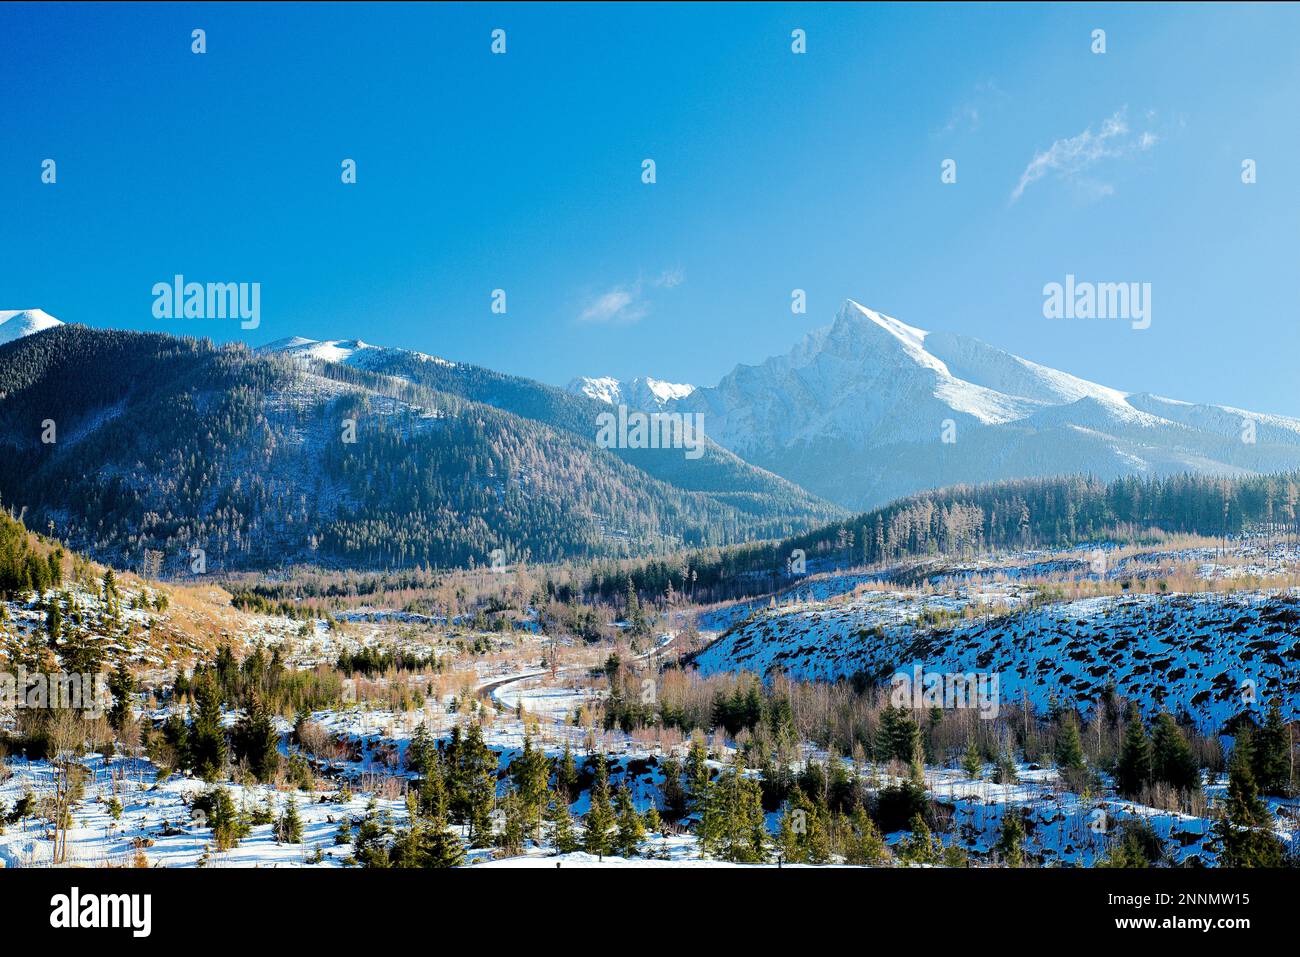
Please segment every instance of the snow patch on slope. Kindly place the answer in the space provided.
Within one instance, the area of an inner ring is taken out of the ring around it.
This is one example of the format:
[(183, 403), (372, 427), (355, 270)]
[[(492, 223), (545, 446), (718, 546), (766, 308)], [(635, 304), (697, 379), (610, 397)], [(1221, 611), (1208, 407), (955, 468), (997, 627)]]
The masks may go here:
[(664, 409), (694, 392), (696, 387), (689, 384), (674, 383), (646, 376), (634, 378), (625, 383), (613, 377), (577, 377), (568, 384), (567, 391), (613, 405), (625, 404), (632, 408), (645, 409)]
[(371, 344), (358, 339), (316, 340), (299, 336), (292, 336), (276, 340), (257, 349), (263, 354), (278, 353), (287, 354), (305, 360), (317, 360), (341, 363), (363, 368), (371, 368), (385, 357), (394, 353), (403, 352), (423, 361), (446, 366), (455, 366), (452, 362), (438, 357), (418, 352), (392, 349)]
[(0, 345), (32, 334), (62, 325), (61, 322), (40, 309), (29, 309), (25, 310), (0, 310)]

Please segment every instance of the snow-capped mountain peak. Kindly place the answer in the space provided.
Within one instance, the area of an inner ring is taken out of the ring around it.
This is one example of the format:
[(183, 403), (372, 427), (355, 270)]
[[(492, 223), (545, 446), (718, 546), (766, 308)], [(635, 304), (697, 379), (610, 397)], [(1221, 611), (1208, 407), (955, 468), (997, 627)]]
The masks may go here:
[(0, 310), (0, 345), (44, 330), (64, 324), (41, 309), (28, 309), (24, 310)]
[(347, 364), (363, 368), (371, 368), (386, 357), (394, 355), (408, 355), (425, 362), (451, 366), (455, 364), (438, 357), (422, 353), (379, 346), (356, 339), (317, 340), (299, 336), (290, 336), (265, 344), (257, 350), (264, 354), (277, 353), (290, 355), (303, 360), (317, 360)]
[(971, 337), (912, 326), (851, 299), (844, 302), (831, 324), (810, 332), (788, 352), (755, 365), (738, 365), (714, 387), (699, 388), (673, 403), (677, 410), (703, 413), (708, 437), (739, 455), (848, 508), (867, 507), (928, 487), (1020, 477), (1083, 473), (1109, 478), (1131, 473), (1160, 474), (1189, 471), (1230, 474), (1300, 468), (1300, 421), (1221, 406), (1181, 403), (1143, 393), (1129, 393), (1038, 364)]
[(268, 344), (262, 347), (260, 351), (286, 353), (301, 358), (335, 362), (346, 362), (363, 350), (376, 348), (358, 339), (324, 340), (315, 340), (297, 336), (292, 336)]
[(646, 376), (637, 377), (625, 382), (612, 377), (577, 377), (568, 384), (567, 389), (570, 393), (583, 395), (611, 405), (625, 404), (634, 409), (665, 409), (695, 392), (696, 386), (669, 382)]

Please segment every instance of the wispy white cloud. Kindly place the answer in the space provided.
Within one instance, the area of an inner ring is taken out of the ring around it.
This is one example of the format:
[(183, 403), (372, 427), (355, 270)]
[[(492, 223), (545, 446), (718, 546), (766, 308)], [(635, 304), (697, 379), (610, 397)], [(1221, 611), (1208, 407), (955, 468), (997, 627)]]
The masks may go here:
[(640, 288), (614, 287), (589, 300), (578, 317), (583, 322), (637, 322), (647, 314), (648, 309), (644, 303), (640, 301)]
[[(1074, 136), (1057, 140), (1047, 149), (1036, 153), (1023, 172), (1009, 200), (1013, 203), (1020, 199), (1029, 185), (1051, 173), (1064, 181), (1082, 185), (1094, 196), (1109, 196), (1114, 192), (1112, 184), (1083, 178), (1082, 174), (1104, 161), (1122, 159), (1152, 149), (1160, 139), (1154, 132), (1147, 130), (1135, 135), (1129, 126), (1126, 109), (1121, 109), (1105, 120), (1095, 133), (1091, 127)], [(1146, 118), (1153, 119), (1155, 114), (1149, 111)]]
[(579, 313), (578, 319), (583, 322), (628, 324), (638, 322), (649, 314), (651, 307), (648, 290), (674, 289), (685, 281), (685, 274), (679, 266), (664, 271), (657, 277), (650, 280), (639, 278), (634, 283), (617, 285), (587, 298)]

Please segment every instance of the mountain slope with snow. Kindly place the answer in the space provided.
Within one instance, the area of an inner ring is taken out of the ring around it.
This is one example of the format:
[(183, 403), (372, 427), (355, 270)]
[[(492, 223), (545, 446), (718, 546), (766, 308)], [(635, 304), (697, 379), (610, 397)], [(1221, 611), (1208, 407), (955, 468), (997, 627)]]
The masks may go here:
[(611, 377), (577, 377), (566, 386), (569, 392), (586, 396), (611, 405), (625, 404), (632, 409), (651, 411), (661, 410), (693, 393), (696, 387), (689, 384), (672, 383), (647, 376), (630, 379), (626, 383)]
[(39, 308), (28, 310), (0, 310), (0, 345), (44, 330), (64, 324)]
[(754, 463), (848, 508), (867, 508), (928, 487), (1080, 472), (1104, 478), (1189, 471), (1231, 475), (1300, 468), (1300, 420), (1225, 407), (1183, 403), (1142, 393), (1128, 393), (1043, 366), (969, 337), (924, 331), (847, 299), (832, 325), (811, 332), (788, 353), (754, 366), (740, 365), (713, 387), (698, 387), (682, 398), (663, 401), (662, 408), (704, 413), (705, 432), (715, 441)]
[[(0, 346), (0, 501), (25, 513), (36, 528), (56, 527), (61, 540), (124, 568), (147, 549), (163, 552), (170, 573), (184, 569), (191, 542), (202, 542), (209, 569), (263, 570), (297, 562), (348, 568), (485, 565), (496, 548), (511, 562), (628, 556), (780, 536), (824, 522), (838, 511), (776, 476), (755, 469), (715, 445), (712, 456), (687, 461), (681, 449), (662, 450), (663, 458), (642, 465), (596, 443), (593, 432), (563, 426), (558, 414), (575, 405), (599, 406), (561, 391), (350, 340), (316, 343), (293, 340), (287, 348), (348, 362), (263, 354), (193, 338), (65, 325)], [(57, 443), (42, 442), (45, 419), (57, 424)]]
[[(590, 446), (596, 442), (599, 418), (611, 403), (654, 409), (688, 394), (691, 388), (648, 379), (625, 384), (631, 394), (625, 397), (617, 380), (593, 380), (592, 393), (568, 391), (528, 379), (408, 350), (378, 346), (355, 339), (321, 341), (292, 336), (262, 346), (257, 353), (289, 355), (309, 366), (319, 362), (337, 363), (484, 404), (565, 433)], [(835, 516), (840, 510), (783, 478), (756, 467), (721, 446), (706, 440), (700, 457), (687, 460), (681, 448), (612, 448), (599, 451), (623, 460), (649, 478), (685, 492), (703, 494), (722, 508), (723, 524), (743, 527), (756, 538), (786, 535), (792, 530), (810, 528)]]
[[(1264, 593), (1107, 596), (1029, 607), (1029, 589), (1006, 583), (976, 586), (956, 594), (927, 594), (905, 589), (844, 595), (842, 600), (826, 600), (812, 582), (783, 596), (786, 603), (763, 609), (736, 622), (694, 660), (702, 674), (743, 670), (764, 674), (775, 667), (796, 678), (825, 680), (915, 672), (997, 674), (1002, 703), (1017, 702), (1025, 694), (1038, 710), (1048, 708), (1053, 698), (1089, 709), (1112, 692), (1137, 703), (1150, 717), (1162, 709), (1189, 717), (1208, 734), (1243, 712), (1241, 683), (1249, 678), (1260, 686), (1259, 703), (1280, 698), (1288, 721), (1300, 714), (1300, 641), (1296, 641), (1297, 597)], [(960, 610), (970, 602), (1004, 604), (1012, 611), (947, 627), (927, 627), (920, 622), (924, 613)], [(712, 616), (725, 622), (725, 610)]]

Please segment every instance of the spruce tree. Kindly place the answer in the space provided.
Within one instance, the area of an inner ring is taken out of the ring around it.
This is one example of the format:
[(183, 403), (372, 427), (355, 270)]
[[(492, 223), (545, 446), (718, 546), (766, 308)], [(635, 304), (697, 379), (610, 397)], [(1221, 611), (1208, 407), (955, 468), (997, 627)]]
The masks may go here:
[(425, 767), (425, 775), (420, 784), (418, 812), (428, 822), (422, 833), (424, 841), (424, 864), (429, 867), (444, 868), (459, 866), (464, 860), (464, 850), (459, 838), (449, 827), (449, 802), (442, 765), (435, 750), (429, 757)]
[(776, 842), (778, 852), (785, 863), (807, 863), (807, 850), (803, 836), (806, 832), (808, 810), (805, 806), (806, 799), (801, 791), (795, 790), (788, 798), (779, 822)]
[(566, 803), (575, 800), (579, 776), (570, 744), (566, 737), (564, 752), (556, 770), (556, 778), (557, 788)]
[(1237, 736), (1229, 766), (1229, 780), (1225, 804), (1220, 810), (1215, 829), (1220, 851), (1219, 864), (1225, 867), (1281, 867), (1283, 862), (1282, 844), (1273, 831), (1272, 816), (1259, 794), (1253, 771), (1253, 746), (1249, 732), (1243, 729)]
[(516, 856), (522, 853), (525, 840), (525, 815), (523, 803), (517, 790), (510, 788), (500, 801), (504, 816), (504, 825), (498, 842), (503, 851), (510, 856)]
[(540, 829), (546, 806), (549, 775), (549, 764), (542, 750), (533, 746), (530, 734), (526, 734), (522, 754), (512, 762), (510, 771), (520, 802), (520, 810), (527, 836), (535, 839)]
[(615, 807), (617, 818), (617, 829), (614, 840), (615, 850), (619, 857), (630, 858), (639, 856), (641, 843), (644, 839), (644, 830), (641, 818), (636, 810), (629, 790), (625, 784), (618, 788), (615, 798)]
[(942, 851), (940, 844), (932, 834), (922, 815), (916, 813), (909, 824), (910, 835), (900, 846), (899, 858), (909, 864), (932, 865), (939, 863)]
[(919, 752), (920, 764), (924, 763), (923, 735), (920, 727), (910, 714), (903, 709), (889, 705), (881, 713), (881, 726), (880, 733), (882, 757), (886, 760), (894, 760), (911, 765), (916, 765)]
[(663, 760), (661, 768), (663, 779), (661, 790), (665, 816), (672, 820), (676, 820), (685, 815), (687, 808), (687, 795), (682, 783), (682, 765), (673, 757), (668, 757)]
[(386, 839), (390, 830), (387, 824), (387, 818), (379, 813), (376, 799), (372, 797), (369, 802), (364, 816), (356, 831), (353, 856), (358, 863), (368, 868), (386, 868), (390, 865), (389, 848)]
[(209, 801), (211, 810), (208, 822), (218, 851), (224, 851), (237, 846), (244, 830), (233, 801), (228, 791), (223, 787), (217, 787), (210, 795)]
[(299, 812), (296, 797), (290, 795), (284, 811), (276, 825), (276, 837), (280, 843), (301, 844), (303, 839), (303, 831), (302, 822)]
[(1264, 724), (1253, 736), (1252, 770), (1261, 793), (1283, 797), (1289, 792), (1291, 766), (1290, 757), (1290, 734), (1281, 716), (1278, 704), (1275, 699), (1270, 704)]
[(687, 783), (686, 795), (688, 808), (693, 813), (702, 813), (704, 804), (703, 799), (708, 790), (710, 774), (707, 762), (707, 752), (698, 736), (693, 738), (687, 755), (685, 771)]
[(1116, 788), (1121, 795), (1130, 798), (1138, 797), (1143, 787), (1148, 784), (1152, 776), (1152, 746), (1136, 706), (1131, 706), (1115, 774)]
[(983, 765), (982, 756), (972, 735), (962, 759), (962, 768), (970, 778), (979, 780)]
[(390, 861), (393, 867), (403, 869), (425, 868), (429, 866), (426, 853), (427, 841), (425, 833), (427, 826), (423, 819), (418, 815), (418, 798), (415, 792), (408, 791), (406, 797), (409, 825), (407, 829), (399, 831), (390, 848)]
[(861, 804), (851, 813), (845, 847), (845, 863), (860, 866), (880, 866), (887, 858), (887, 851), (885, 843), (875, 823)]
[(1083, 768), (1085, 763), (1077, 717), (1070, 711), (1063, 718), (1059, 726), (1055, 750), (1055, 760), (1059, 769), (1069, 771)]
[[(435, 759), (437, 750), (436, 745), (424, 721), (421, 721), (412, 735), (406, 754), (406, 763), (408, 770), (415, 774), (424, 775), (430, 762)], [(296, 720), (295, 729), (298, 725)], [(302, 720), (303, 716), (298, 719)]]
[(496, 757), (483, 741), (481, 729), (477, 724), (471, 724), (470, 729), (462, 746), (465, 785), (468, 805), (466, 815), (472, 846), (478, 848), (489, 847), (492, 842), (492, 828), (491, 817), (496, 801)]
[(765, 860), (767, 838), (760, 785), (757, 780), (745, 774), (738, 751), (733, 762), (716, 780), (709, 785), (699, 832), (702, 850), (720, 859), (737, 863), (758, 863)]
[(46, 622), (49, 647), (55, 648), (62, 633), (62, 618), (59, 601), (57, 595), (52, 595), (47, 603)]
[(608, 769), (605, 755), (601, 753), (595, 757), (595, 776), (591, 790), (589, 810), (584, 820), (584, 848), (588, 853), (602, 857), (611, 852), (612, 844), (611, 831), (614, 825), (615, 818), (611, 803)]
[(1167, 712), (1161, 712), (1156, 719), (1152, 735), (1152, 772), (1155, 779), (1166, 783), (1178, 790), (1197, 790), (1200, 786), (1200, 772), (1184, 734)]
[(116, 731), (121, 732), (125, 724), (132, 715), (132, 700), (135, 690), (135, 680), (124, 659), (119, 661), (116, 668), (109, 679), (109, 690), (113, 697), (114, 702), (108, 714), (109, 723)]
[(210, 783), (217, 780), (225, 766), (227, 745), (224, 731), (221, 724), (221, 698), (214, 672), (209, 668), (204, 668), (194, 687), (196, 709), (193, 723), (187, 738), (190, 765), (197, 776)]
[(1023, 814), (1019, 808), (1006, 806), (1002, 818), (999, 836), (995, 849), (1005, 864), (1010, 867), (1017, 868), (1024, 865), (1024, 846), (1026, 835)]
[(547, 816), (550, 833), (550, 841), (557, 854), (568, 854), (580, 849), (583, 845), (576, 837), (568, 803), (564, 794), (558, 793), (552, 795), (549, 803)]
[(273, 719), (262, 698), (256, 691), (249, 690), (246, 713), (237, 721), (231, 735), (231, 748), (236, 758), (245, 761), (256, 778), (265, 783), (273, 779), (279, 766), (279, 735)]

